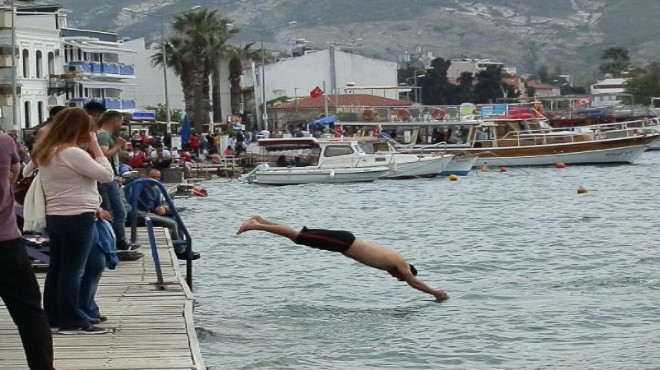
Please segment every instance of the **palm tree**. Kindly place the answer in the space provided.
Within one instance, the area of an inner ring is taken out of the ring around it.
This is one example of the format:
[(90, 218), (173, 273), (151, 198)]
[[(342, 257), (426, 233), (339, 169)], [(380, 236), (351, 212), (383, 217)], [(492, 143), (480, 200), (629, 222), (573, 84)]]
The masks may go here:
[[(192, 116), (193, 126), (197, 132), (201, 132), (204, 124), (209, 122), (209, 113), (211, 109), (211, 95), (209, 88), (211, 82), (210, 75), (215, 76), (214, 80), (220, 83), (218, 76), (218, 64), (226, 55), (226, 44), (229, 38), (238, 31), (229, 29), (230, 21), (215, 10), (201, 9), (190, 11), (176, 15), (172, 27), (174, 34), (166, 45), (168, 58), (166, 64), (173, 67), (181, 80), (186, 106), (186, 113)], [(214, 105), (214, 120), (221, 121), (220, 101), (218, 93)], [(163, 63), (162, 50), (152, 57), (152, 62), (156, 65)], [(217, 85), (213, 90), (219, 92)]]
[(242, 96), (241, 78), (243, 74), (243, 62), (247, 60), (251, 60), (259, 58), (261, 55), (261, 50), (251, 50), (251, 48), (255, 43), (250, 43), (243, 45), (232, 45), (229, 50), (229, 74), (231, 102), (231, 107), (232, 115), (237, 115), (241, 113), (240, 108)]

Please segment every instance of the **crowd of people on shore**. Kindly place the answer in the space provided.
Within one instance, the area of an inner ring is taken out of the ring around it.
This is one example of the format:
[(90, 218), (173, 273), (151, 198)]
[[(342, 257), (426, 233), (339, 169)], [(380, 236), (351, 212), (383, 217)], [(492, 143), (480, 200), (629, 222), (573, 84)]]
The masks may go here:
[[(140, 246), (126, 239), (127, 214), (131, 211), (128, 199), (135, 179), (141, 177), (160, 182), (160, 168), (166, 168), (178, 161), (194, 161), (197, 153), (180, 150), (174, 155), (166, 144), (169, 138), (126, 138), (121, 135), (123, 116), (120, 112), (106, 110), (102, 103), (90, 102), (83, 108), (53, 107), (47, 121), (39, 125), (32, 136), (23, 142), (14, 134), (0, 133), (0, 295), (19, 331), (29, 367), (33, 369), (53, 369), (52, 334), (104, 334), (110, 331), (97, 325), (108, 320), (94, 300), (104, 269), (116, 267), (120, 260), (141, 259)], [(168, 228), (173, 239), (181, 239), (171, 210), (158, 186), (153, 182), (143, 185), (137, 200), (137, 213), (140, 219), (150, 216), (154, 223)], [(34, 273), (23, 236), (26, 232), (38, 232), (48, 239), (49, 264), (42, 296)], [(25, 199), (18, 202), (16, 185), (20, 177), (31, 180)], [(185, 246), (176, 246), (176, 256), (185, 260)], [(23, 230), (22, 216), (26, 216), (26, 225), (40, 227)], [(143, 168), (139, 174), (134, 168)], [(195, 252), (192, 258), (200, 258)]]

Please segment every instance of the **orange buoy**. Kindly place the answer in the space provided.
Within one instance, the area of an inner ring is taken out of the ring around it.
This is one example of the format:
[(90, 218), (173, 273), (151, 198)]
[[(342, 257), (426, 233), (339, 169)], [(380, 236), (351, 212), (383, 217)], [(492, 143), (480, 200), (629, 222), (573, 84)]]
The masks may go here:
[(499, 171), (503, 173), (508, 171), (507, 167), (503, 167), (505, 166), (502, 167), (501, 166)]
[(454, 174), (452, 174), (448, 176), (448, 179), (451, 181), (456, 181), (458, 180), (458, 176)]
[(480, 172), (489, 172), (489, 170), (488, 166), (484, 164), (484, 166), (483, 164), (480, 168)]
[(208, 191), (205, 189), (201, 187), (194, 187), (191, 192), (192, 197), (193, 196), (202, 197), (207, 197), (208, 195)]
[(555, 164), (555, 168), (560, 169), (566, 168), (566, 164), (562, 162), (559, 162)]
[(585, 186), (581, 185), (577, 190), (577, 194), (585, 194), (589, 191), (588, 190)]

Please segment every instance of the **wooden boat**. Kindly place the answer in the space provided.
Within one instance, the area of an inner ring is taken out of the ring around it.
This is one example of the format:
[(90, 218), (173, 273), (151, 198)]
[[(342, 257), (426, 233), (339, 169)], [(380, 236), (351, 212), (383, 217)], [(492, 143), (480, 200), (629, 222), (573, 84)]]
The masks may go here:
[[(435, 150), (439, 152), (454, 154), (465, 153), (478, 157), (475, 166), (523, 166), (552, 165), (560, 162), (568, 164), (631, 163), (657, 139), (660, 135), (655, 129), (643, 127), (644, 122), (634, 121), (569, 128), (554, 128), (549, 125), (547, 118), (534, 109), (517, 105), (493, 104), (476, 106), (468, 113), (461, 107), (454, 107), (455, 114), (448, 114), (439, 119), (422, 115), (408, 122), (387, 121), (379, 122), (342, 122), (344, 127), (348, 126), (372, 128), (363, 131), (370, 133), (377, 131), (379, 135), (384, 132), (397, 134), (394, 139), (401, 142), (401, 149), (411, 153), (421, 153)], [(425, 107), (419, 110), (433, 111), (441, 108)], [(448, 107), (442, 107), (443, 112), (452, 112)]]

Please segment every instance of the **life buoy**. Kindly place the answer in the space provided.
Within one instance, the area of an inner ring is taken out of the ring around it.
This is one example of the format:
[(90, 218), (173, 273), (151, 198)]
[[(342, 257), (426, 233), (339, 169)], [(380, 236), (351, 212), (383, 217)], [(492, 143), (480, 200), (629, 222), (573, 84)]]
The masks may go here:
[(539, 103), (535, 104), (534, 104), (533, 108), (535, 112), (538, 116), (542, 116), (544, 113), (544, 108), (543, 104)]
[(578, 99), (576, 102), (578, 106), (587, 106), (590, 102), (590, 100), (585, 98), (580, 98), (582, 99)]
[(376, 137), (380, 137), (380, 130), (378, 128), (374, 128), (372, 132), (372, 136)]
[(439, 108), (435, 108), (431, 113), (431, 117), (435, 120), (441, 121), (445, 118), (446, 114), (446, 113), (443, 109)]
[(196, 186), (191, 190), (191, 194), (192, 196), (203, 197), (208, 197), (208, 191), (205, 189), (201, 187)]
[(214, 164), (219, 164), (221, 163), (221, 159), (220, 156), (214, 155), (211, 159)]
[(412, 116), (408, 109), (397, 109), (395, 113), (398, 120), (404, 122), (409, 122)]
[(366, 110), (364, 110), (362, 114), (362, 118), (364, 121), (371, 122), (375, 121), (378, 115), (375, 111), (368, 109)]

